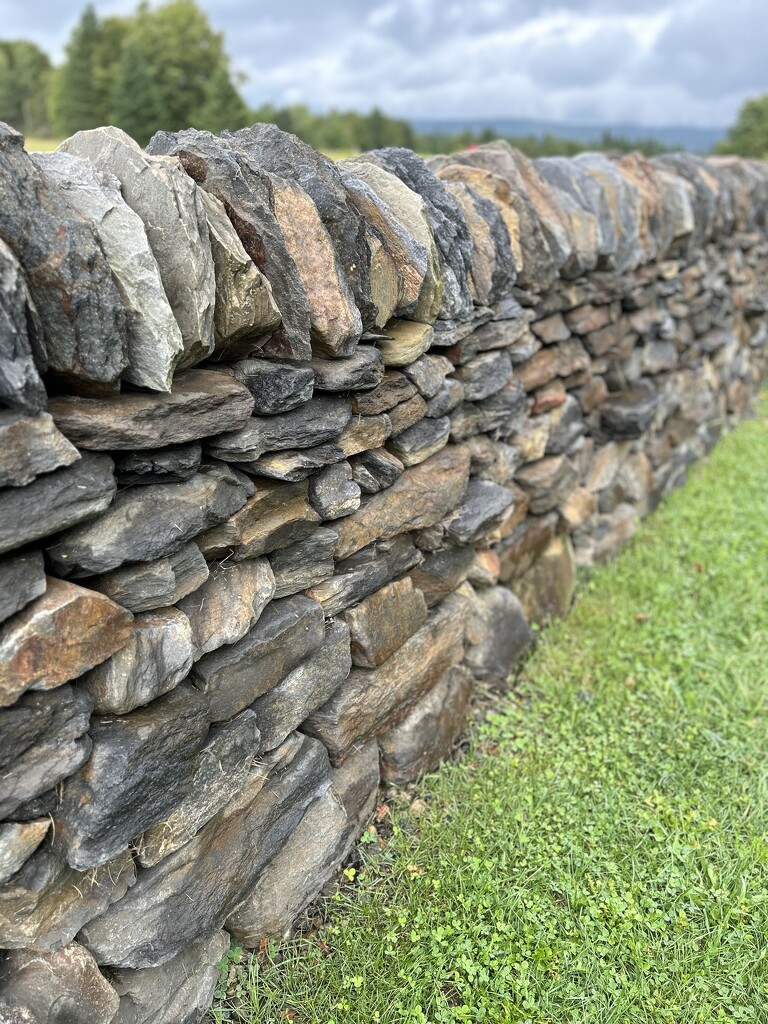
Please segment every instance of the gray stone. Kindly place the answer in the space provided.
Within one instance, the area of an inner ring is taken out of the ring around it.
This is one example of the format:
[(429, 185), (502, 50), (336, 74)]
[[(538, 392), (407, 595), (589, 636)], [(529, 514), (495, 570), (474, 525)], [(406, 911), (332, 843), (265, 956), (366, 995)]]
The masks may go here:
[(114, 175), (118, 179), (123, 198), (144, 224), (149, 245), (156, 259), (165, 293), (181, 332), (184, 350), (181, 366), (193, 365), (212, 353), (214, 348), (213, 316), (215, 300), (215, 280), (205, 208), (197, 189), (176, 160), (156, 158), (147, 154), (123, 131), (114, 127), (104, 127), (77, 133), (63, 142), (59, 149), (90, 160), (95, 166)]
[(470, 401), (478, 401), (488, 397), (500, 390), (508, 383), (513, 374), (511, 358), (505, 350), (499, 350), (481, 354), (477, 356), (456, 370), (455, 377), (464, 385), (464, 397)]
[(433, 399), (441, 390), (446, 376), (453, 372), (453, 365), (445, 356), (434, 354), (427, 354), (422, 356), (415, 362), (405, 367), (403, 373), (418, 389), (420, 394), (427, 399)]
[(225, 562), (211, 566), (209, 576), (196, 591), (178, 602), (178, 607), (188, 620), (190, 628), (190, 638), (195, 659), (222, 646), (237, 642), (253, 627), (274, 595), (275, 582), (271, 567), (265, 558), (231, 564)]
[(534, 162), (536, 169), (547, 182), (568, 194), (583, 207), (591, 211), (596, 219), (597, 231), (597, 253), (608, 266), (612, 265), (617, 248), (617, 227), (611, 209), (610, 198), (600, 186), (597, 180), (588, 174), (575, 160), (562, 157), (537, 158)]
[(272, 750), (284, 741), (290, 732), (298, 727), (308, 715), (328, 700), (348, 676), (352, 665), (349, 628), (345, 623), (332, 620), (326, 627), (325, 639), (319, 649), (312, 653), (275, 686), (260, 697), (251, 705), (261, 736), (261, 750), (266, 751)]
[(427, 403), (426, 416), (432, 418), (439, 418), (446, 415), (454, 410), (463, 402), (465, 394), (463, 384), (454, 378), (446, 379), (438, 394)]
[(438, 604), (459, 586), (466, 579), (473, 561), (474, 551), (470, 546), (447, 548), (427, 554), (420, 565), (416, 566), (411, 573), (411, 578), (414, 584), (424, 595), (428, 608), (432, 608)]
[(393, 435), (397, 435), (415, 425), (424, 418), (427, 410), (427, 404), (419, 393), (412, 398), (394, 407), (388, 413)]
[(218, 964), (226, 954), (229, 944), (227, 932), (217, 932), (212, 938), (195, 941), (163, 966), (140, 970), (114, 969), (109, 972), (112, 985), (120, 997), (119, 1011), (113, 1024), (198, 1024), (211, 1004), (220, 976)]
[(577, 484), (578, 474), (571, 460), (561, 454), (544, 458), (524, 466), (517, 472), (516, 480), (529, 497), (530, 501), (529, 507), (531, 514), (538, 515), (551, 511), (561, 505)]
[(336, 519), (354, 512), (359, 507), (361, 490), (359, 485), (354, 481), (351, 466), (346, 461), (322, 470), (309, 480), (309, 501), (315, 511), (323, 521)]
[(50, 400), (49, 407), (59, 429), (80, 448), (100, 450), (116, 450), (152, 449), (201, 439), (228, 428), (232, 429), (249, 420), (253, 407), (253, 398), (246, 388), (227, 374), (211, 370), (192, 370), (176, 375), (171, 394), (153, 395), (141, 393), (125, 393), (109, 398), (58, 397)]
[(174, 604), (198, 588), (208, 578), (209, 570), (204, 557), (195, 543), (186, 543), (179, 551), (154, 561), (129, 565), (98, 577), (89, 577), (89, 586), (105, 594), (134, 613), (153, 610)]
[(112, 460), (107, 456), (86, 454), (75, 464), (42, 475), (23, 488), (10, 488), (0, 492), (0, 553), (4, 553), (34, 540), (45, 537), (93, 517), (107, 509), (112, 502), (116, 489)]
[(314, 373), (316, 389), (320, 391), (339, 392), (354, 390), (369, 390), (375, 388), (381, 383), (384, 373), (384, 365), (381, 352), (372, 346), (360, 346), (347, 358), (334, 360), (315, 358), (308, 363)]
[(310, 367), (286, 361), (258, 359), (246, 359), (233, 364), (231, 370), (237, 379), (249, 389), (254, 398), (254, 414), (258, 416), (269, 415), (287, 412), (307, 402), (312, 397), (314, 382), (314, 373)]
[(339, 532), (329, 527), (319, 527), (306, 539), (268, 555), (275, 579), (275, 598), (287, 597), (316, 586), (332, 576), (334, 571), (334, 560), (333, 555)]
[(115, 1021), (119, 1003), (118, 995), (100, 971), (92, 956), (80, 945), (73, 943), (55, 951), (18, 950), (11, 953), (0, 965), (0, 989), (5, 1000), (31, 1010), (38, 1024), (71, 1024), (74, 1020), (81, 1024), (111, 1024)]
[(50, 415), (44, 413), (34, 416), (27, 416), (16, 412), (0, 410), (0, 487), (23, 486), (30, 483), (38, 476), (72, 464), (80, 459), (80, 453), (57, 429)]
[(294, 596), (269, 603), (254, 627), (239, 641), (206, 655), (195, 664), (191, 678), (210, 703), (210, 716), (213, 721), (222, 721), (232, 717), (274, 686), (304, 658), (320, 647), (324, 639), (323, 608), (315, 601), (305, 596)]
[(160, 558), (178, 551), (188, 539), (224, 521), (244, 505), (253, 488), (247, 478), (224, 465), (203, 464), (199, 473), (186, 482), (129, 488), (119, 493), (109, 510), (93, 522), (78, 526), (64, 533), (47, 551), (57, 571), (66, 576), (82, 576), (106, 572), (128, 562)]
[(46, 846), (38, 850), (13, 878), (0, 887), (0, 928), (6, 949), (23, 949), (29, 947), (42, 951), (59, 949), (72, 941), (86, 922), (100, 914), (111, 904), (122, 899), (135, 878), (134, 862), (127, 851), (108, 863), (86, 872), (77, 871), (53, 854)]
[(306, 448), (268, 453), (253, 461), (235, 463), (239, 468), (253, 477), (262, 477), (289, 482), (304, 480), (326, 467), (343, 461), (346, 453), (340, 445), (341, 437), (338, 437), (337, 443), (320, 445), (314, 448)]
[(164, 482), (180, 482), (190, 479), (199, 469), (202, 458), (202, 449), (199, 443), (190, 443), (151, 450), (116, 454), (115, 459), (116, 475), (120, 486), (141, 485)]
[(490, 481), (470, 479), (463, 502), (444, 521), (446, 533), (453, 542), (459, 544), (473, 544), (494, 530), (511, 510), (514, 502), (514, 495), (512, 491)]
[(257, 946), (264, 937), (288, 938), (294, 921), (334, 875), (373, 812), (376, 802), (379, 778), (378, 753), (374, 740), (352, 753), (345, 764), (331, 772), (331, 787), (312, 804), (282, 849), (266, 867), (253, 889), (227, 921), (227, 926), (236, 940), (248, 946)]
[(410, 577), (389, 584), (364, 599), (360, 604), (341, 614), (349, 629), (353, 663), (358, 667), (375, 668), (382, 664), (398, 650), (424, 623), (427, 617), (427, 606), (421, 591), (414, 588)]
[(352, 409), (354, 414), (361, 415), (375, 415), (385, 412), (410, 399), (417, 394), (416, 387), (410, 383), (403, 373), (395, 370), (387, 370), (380, 384), (370, 391), (354, 394), (352, 398)]
[(39, 375), (47, 369), (47, 357), (42, 325), (28, 290), (23, 271), (12, 251), (0, 237), (0, 403), (23, 412), (34, 415), (46, 408), (46, 390)]
[(204, 447), (207, 453), (215, 458), (233, 462), (248, 462), (257, 460), (267, 452), (314, 447), (337, 437), (351, 418), (351, 407), (347, 398), (320, 396), (286, 413), (264, 416), (253, 416), (239, 429), (221, 434), (207, 441)]
[(127, 643), (109, 658), (77, 680), (78, 687), (86, 691), (92, 699), (95, 713), (123, 715), (154, 700), (172, 689), (187, 676), (193, 662), (193, 633), (187, 616), (177, 609), (172, 607), (140, 614), (134, 618), (131, 635)]
[(391, 320), (377, 342), (382, 354), (384, 362), (387, 367), (405, 367), (417, 360), (431, 347), (434, 339), (434, 330), (429, 324), (406, 320)]
[(332, 616), (357, 603), (392, 580), (403, 575), (420, 562), (422, 557), (409, 536), (401, 536), (390, 541), (374, 543), (349, 558), (337, 563), (335, 576), (308, 590), (308, 595), (321, 603), (326, 616)]
[(11, 617), (45, 592), (46, 586), (45, 573), (42, 553), (38, 551), (32, 551), (0, 559), (0, 623)]
[(440, 762), (447, 759), (463, 730), (468, 705), (474, 683), (472, 675), (461, 666), (449, 670), (438, 684), (426, 693), (401, 723), (379, 737), (381, 780), (399, 783), (409, 782), (438, 767)]
[(519, 662), (533, 641), (533, 635), (517, 598), (505, 587), (484, 588), (476, 592), (468, 632), (469, 645), (465, 655), (465, 664), (477, 678), (504, 685), (512, 668)]
[(247, 709), (231, 721), (211, 728), (207, 741), (195, 761), (191, 784), (188, 792), (165, 819), (147, 829), (136, 843), (137, 858), (143, 867), (152, 867), (193, 838), (204, 825), (227, 804), (232, 797), (246, 782), (253, 768), (254, 759), (262, 747), (256, 717), (252, 710)]
[[(23, 136), (5, 124), (0, 129), (0, 190), (4, 197), (0, 219), (0, 240), (4, 241), (21, 265), (44, 332), (45, 350), (38, 344), (36, 326), (28, 337), (33, 353), (46, 351), (48, 367), (71, 379), (109, 383), (117, 380), (127, 364), (126, 313), (111, 271), (90, 224), (68, 207), (58, 188), (43, 176), (23, 149)], [(44, 406), (25, 354), (24, 334), (9, 352), (15, 373), (21, 371), (24, 381), (25, 406), (37, 409)], [(14, 283), (11, 269), (12, 323), (22, 312), (22, 297)]]
[[(249, 893), (269, 861), (281, 850), (309, 805), (327, 789), (331, 779), (327, 754), (319, 742), (293, 733), (283, 745), (256, 765), (244, 788), (187, 843), (153, 867), (141, 871), (136, 882), (123, 898), (83, 928), (79, 938), (100, 963), (121, 967), (144, 968), (165, 964), (199, 937), (216, 931)], [(174, 914), (168, 914), (169, 905), (174, 906)]]
[(550, 455), (566, 453), (584, 435), (586, 428), (579, 401), (570, 393), (563, 404), (551, 411), (550, 416), (551, 427), (546, 449), (546, 454)]
[(103, 864), (121, 853), (142, 831), (165, 818), (189, 791), (193, 767), (208, 728), (207, 703), (202, 693), (184, 683), (151, 703), (126, 715), (92, 718), (90, 732), (94, 744), (88, 763), (64, 782), (60, 804), (54, 816), (55, 829), (53, 845), (73, 868), (84, 870)]
[(448, 442), (451, 429), (451, 422), (448, 416), (438, 418), (425, 418), (389, 439), (388, 446), (392, 452), (406, 467), (414, 466), (424, 462), (445, 447)]
[(600, 420), (602, 428), (612, 437), (632, 439), (639, 438), (652, 423), (660, 398), (654, 386), (647, 380), (635, 387), (616, 394), (609, 394), (600, 406)]
[(43, 819), (20, 823), (7, 822), (0, 824), (0, 884), (4, 883), (16, 873), (36, 850), (44, 839), (50, 826), (50, 818)]
[(373, 494), (392, 485), (403, 473), (404, 465), (396, 456), (381, 448), (362, 453), (350, 459), (353, 478), (363, 492), (367, 494)]
[(58, 784), (60, 780), (78, 769), (88, 757), (91, 749), (91, 739), (87, 736), (92, 702), (85, 693), (74, 691), (70, 685), (64, 685), (49, 693), (26, 693), (11, 707), (0, 711), (0, 730), (3, 789), (0, 795), (0, 815), (4, 818), (15, 816), (18, 809)]
[(353, 416), (336, 441), (347, 458), (365, 451), (379, 448), (392, 432), (392, 426), (388, 414), (382, 414), (375, 416)]
[(184, 351), (182, 335), (166, 295), (157, 261), (150, 247), (145, 224), (124, 200), (118, 180), (113, 174), (97, 168), (87, 160), (69, 153), (34, 153), (33, 160), (46, 178), (56, 186), (67, 205), (91, 225), (110, 266), (127, 313), (127, 366), (122, 377), (131, 383), (158, 391), (169, 391), (173, 373)]

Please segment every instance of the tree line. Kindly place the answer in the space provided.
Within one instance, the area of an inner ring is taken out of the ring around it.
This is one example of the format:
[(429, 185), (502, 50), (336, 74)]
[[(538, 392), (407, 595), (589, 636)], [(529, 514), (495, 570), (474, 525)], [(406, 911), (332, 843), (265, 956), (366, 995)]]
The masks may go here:
[[(194, 0), (168, 0), (154, 7), (142, 0), (132, 15), (99, 17), (92, 6), (87, 6), (67, 42), (64, 62), (56, 68), (37, 44), (27, 40), (0, 41), (0, 118), (29, 136), (56, 137), (107, 124), (118, 125), (144, 146), (157, 130), (177, 131), (191, 126), (216, 133), (260, 121), (275, 123), (319, 150), (357, 152), (385, 146), (404, 146), (425, 154), (456, 151), (498, 137), (492, 129), (451, 133), (417, 133), (408, 121), (387, 116), (376, 107), (368, 113), (334, 110), (319, 115), (302, 104), (281, 108), (268, 104), (252, 110), (241, 96), (242, 78), (232, 69), (222, 33), (216, 32)], [(652, 156), (665, 148), (653, 139), (637, 140), (604, 133), (599, 142), (588, 144), (553, 135), (514, 137), (508, 140), (532, 157), (576, 154), (586, 148), (618, 152), (637, 150)], [(747, 102), (727, 138), (716, 148), (749, 156), (768, 156), (768, 96)]]

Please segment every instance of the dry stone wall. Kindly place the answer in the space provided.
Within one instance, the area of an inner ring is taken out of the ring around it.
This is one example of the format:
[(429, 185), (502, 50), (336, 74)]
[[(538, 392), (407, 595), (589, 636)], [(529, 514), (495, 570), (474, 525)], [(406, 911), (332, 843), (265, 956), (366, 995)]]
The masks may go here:
[(198, 1020), (209, 1003), (228, 934), (247, 944), (284, 933), (335, 872), (371, 814), (380, 780), (412, 780), (451, 752), (477, 680), (502, 686), (533, 640), (531, 625), (568, 612), (575, 567), (609, 559), (733, 417), (743, 414), (767, 367), (768, 167), (759, 162), (686, 156), (530, 160), (501, 142), (425, 162), (405, 150), (380, 150), (334, 164), (271, 125), (217, 137), (193, 130), (155, 136), (146, 153), (113, 127), (77, 134), (51, 155), (28, 155), (17, 132), (0, 125), (0, 943), (0, 1022), (167, 1024)]

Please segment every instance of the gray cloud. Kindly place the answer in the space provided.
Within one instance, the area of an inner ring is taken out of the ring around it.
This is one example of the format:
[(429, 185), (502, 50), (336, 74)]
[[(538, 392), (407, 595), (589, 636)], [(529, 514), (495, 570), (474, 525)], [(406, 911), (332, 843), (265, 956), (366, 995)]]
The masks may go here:
[[(216, 28), (224, 31), (235, 66), (249, 77), (244, 90), (251, 104), (303, 102), (316, 109), (335, 107), (368, 109), (375, 104), (396, 115), (415, 117), (526, 117), (646, 123), (724, 124), (731, 121), (744, 98), (768, 91), (764, 54), (765, 0), (715, 0), (548, 0), (373, 0), (365, 5), (356, 0), (290, 0), (256, 5), (246, 0), (200, 0)], [(78, 7), (55, 0), (0, 0), (1, 36), (32, 38), (60, 60), (65, 40), (78, 16)], [(126, 13), (135, 7), (133, 0), (95, 0), (99, 14)]]

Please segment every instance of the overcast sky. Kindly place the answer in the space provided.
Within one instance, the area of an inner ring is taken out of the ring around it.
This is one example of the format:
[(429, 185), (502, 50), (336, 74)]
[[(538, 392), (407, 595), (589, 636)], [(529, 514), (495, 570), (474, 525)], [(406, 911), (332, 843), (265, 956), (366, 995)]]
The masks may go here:
[[(305, 103), (318, 111), (333, 106), (366, 110), (377, 104), (390, 114), (414, 118), (483, 118), (526, 117), (594, 123), (626, 121), (642, 124), (728, 125), (745, 98), (768, 92), (768, 0), (434, 0), (200, 0), (216, 29), (223, 30), (235, 67), (249, 76), (243, 91), (251, 105)], [(0, 37), (33, 39), (59, 61), (63, 45), (84, 4), (67, 0), (0, 0)], [(99, 14), (128, 13), (136, 7), (134, 0), (94, 0)]]

